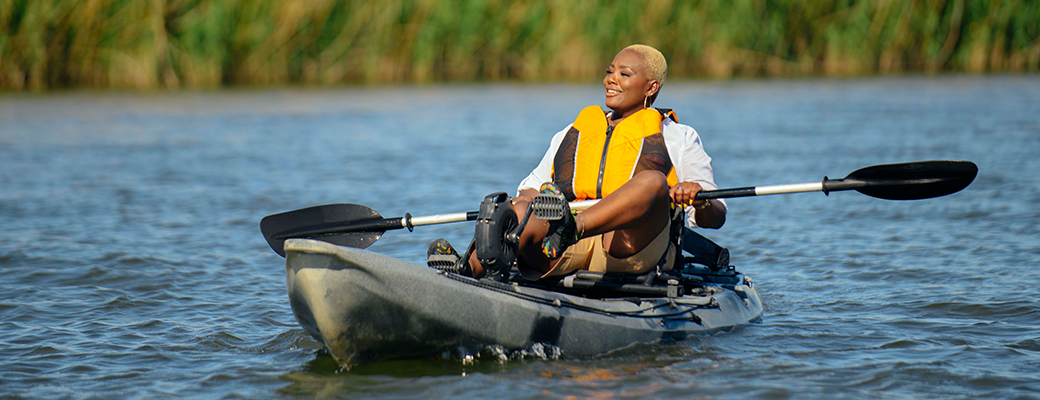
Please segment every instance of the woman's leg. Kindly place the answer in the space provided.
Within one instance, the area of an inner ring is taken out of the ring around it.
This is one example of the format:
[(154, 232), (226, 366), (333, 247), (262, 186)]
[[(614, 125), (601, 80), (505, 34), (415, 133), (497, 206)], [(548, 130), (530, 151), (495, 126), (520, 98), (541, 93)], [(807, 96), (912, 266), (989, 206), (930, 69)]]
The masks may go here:
[(667, 178), (659, 171), (643, 171), (635, 176), (627, 183), (595, 205), (582, 213), (586, 236), (604, 234), (604, 247), (612, 257), (623, 258), (636, 254), (654, 240), (667, 225), (670, 214)]
[[(623, 258), (636, 254), (652, 241), (667, 225), (669, 214), (668, 186), (666, 177), (658, 171), (643, 171), (635, 176), (628, 182), (596, 204), (579, 214), (584, 231), (582, 238), (603, 234), (604, 246), (612, 257)], [(519, 263), (521, 268), (530, 268), (543, 273), (549, 271), (559, 259), (551, 261), (542, 251), (542, 242), (549, 230), (548, 222), (531, 216), (520, 239)], [(521, 220), (527, 209), (528, 200), (520, 200), (513, 206)], [(474, 257), (470, 259), (471, 269), (477, 263)]]

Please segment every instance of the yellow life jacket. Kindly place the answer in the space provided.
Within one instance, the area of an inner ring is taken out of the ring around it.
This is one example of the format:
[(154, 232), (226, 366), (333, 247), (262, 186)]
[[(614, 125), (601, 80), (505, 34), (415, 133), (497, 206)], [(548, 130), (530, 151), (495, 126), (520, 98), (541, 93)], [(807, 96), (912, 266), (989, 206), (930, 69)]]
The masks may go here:
[(563, 191), (569, 201), (603, 198), (619, 188), (635, 175), (645, 170), (658, 170), (665, 174), (670, 186), (677, 184), (674, 167), (667, 151), (661, 129), (662, 122), (666, 116), (676, 121), (675, 114), (669, 110), (643, 109), (624, 119), (615, 127), (608, 126), (606, 115), (599, 106), (591, 106), (583, 109), (565, 136), (554, 157), (551, 180)]

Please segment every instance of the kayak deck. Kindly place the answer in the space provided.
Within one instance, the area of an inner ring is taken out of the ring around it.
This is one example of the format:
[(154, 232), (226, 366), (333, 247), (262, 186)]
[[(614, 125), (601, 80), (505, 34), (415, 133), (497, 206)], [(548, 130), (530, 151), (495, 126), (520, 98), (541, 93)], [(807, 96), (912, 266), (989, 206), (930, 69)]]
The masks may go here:
[(308, 239), (292, 239), (285, 241), (287, 284), (291, 307), (301, 326), (313, 337), (323, 343), (340, 365), (348, 366), (375, 360), (434, 357), (449, 351), (497, 346), (507, 349), (527, 348), (538, 343), (557, 346), (564, 356), (579, 357), (601, 354), (633, 344), (683, 339), (691, 335), (712, 333), (760, 319), (763, 305), (750, 278), (734, 271), (714, 273), (706, 268), (684, 269), (685, 285), (655, 286), (660, 295), (588, 298), (577, 294), (600, 292), (625, 283), (570, 277), (554, 282), (537, 282), (480, 280), (447, 273), (372, 252)]

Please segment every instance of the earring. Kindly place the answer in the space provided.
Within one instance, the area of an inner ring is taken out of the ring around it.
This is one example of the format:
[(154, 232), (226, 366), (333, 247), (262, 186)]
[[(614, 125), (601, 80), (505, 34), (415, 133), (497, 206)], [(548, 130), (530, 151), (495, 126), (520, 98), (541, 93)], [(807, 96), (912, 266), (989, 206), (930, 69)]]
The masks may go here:
[(647, 95), (644, 99), (644, 109), (648, 108), (648, 97)]

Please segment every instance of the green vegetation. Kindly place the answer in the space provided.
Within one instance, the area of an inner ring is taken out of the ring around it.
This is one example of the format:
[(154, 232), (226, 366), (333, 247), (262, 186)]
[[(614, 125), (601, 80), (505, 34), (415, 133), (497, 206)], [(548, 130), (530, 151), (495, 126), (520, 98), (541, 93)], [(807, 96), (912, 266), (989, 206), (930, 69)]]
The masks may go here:
[(1040, 71), (1040, 0), (1007, 1), (995, 0), (653, 0), (643, 1), (489, 0), (0, 0), (0, 90), (39, 90), (70, 87), (125, 88), (213, 87), (223, 85), (329, 84), (482, 80), (586, 80), (596, 75), (622, 46), (640, 42), (658, 47), (670, 61), (670, 77), (786, 76), (791, 75), (852, 75), (911, 71), (1032, 72)]

